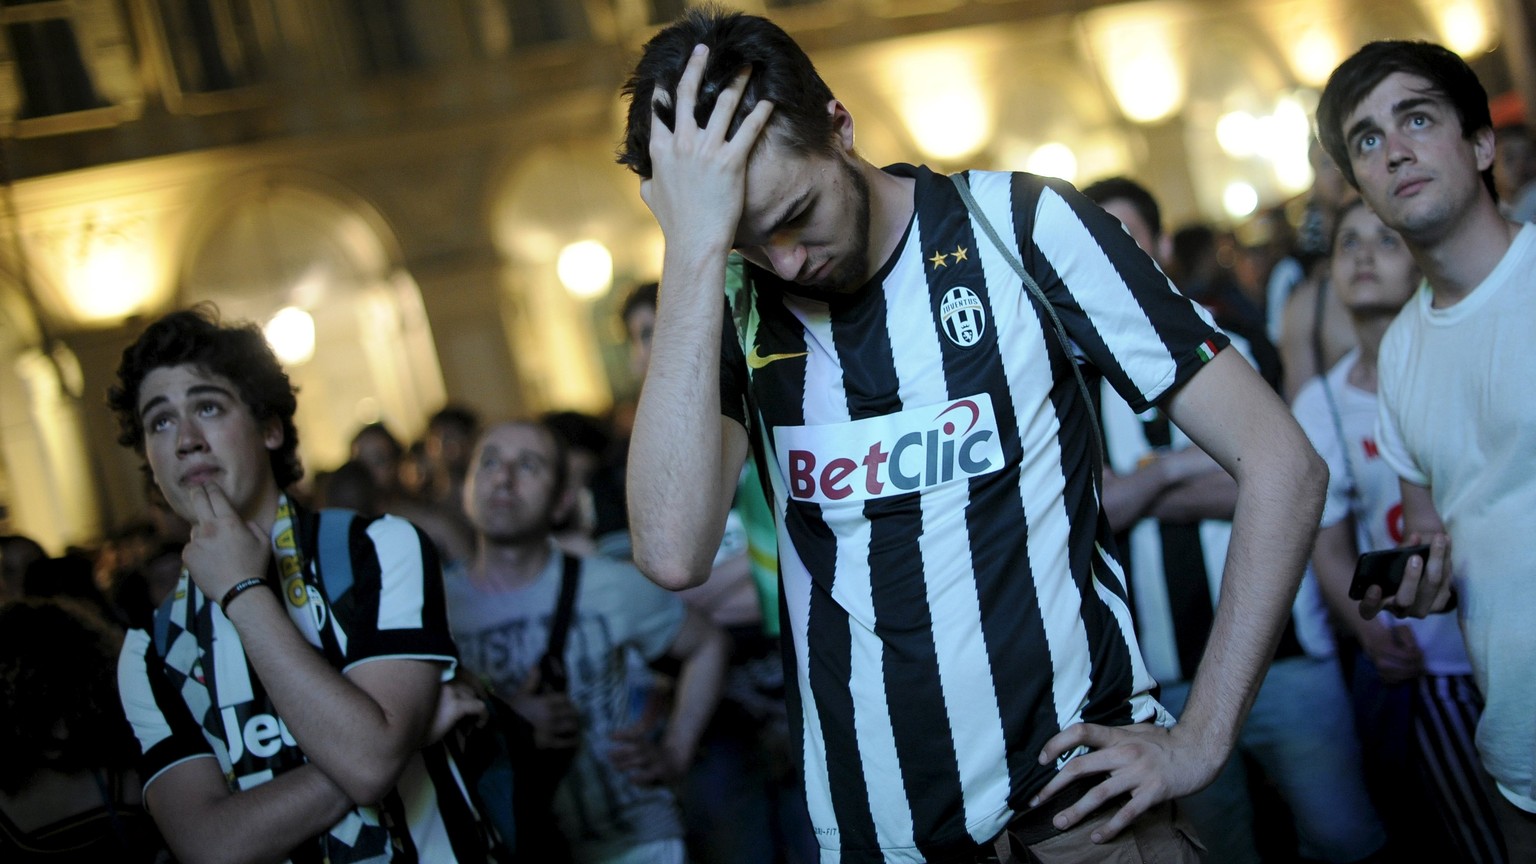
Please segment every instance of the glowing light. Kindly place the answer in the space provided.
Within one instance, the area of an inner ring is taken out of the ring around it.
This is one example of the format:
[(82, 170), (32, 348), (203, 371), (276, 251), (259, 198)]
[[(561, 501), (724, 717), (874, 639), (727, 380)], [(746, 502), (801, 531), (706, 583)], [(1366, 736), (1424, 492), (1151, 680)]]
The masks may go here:
[(613, 264), (612, 256), (607, 247), (597, 240), (583, 240), (566, 245), (558, 255), (556, 270), (559, 280), (572, 294), (580, 298), (588, 299), (600, 296), (608, 290), (612, 282)]
[(309, 313), (296, 307), (284, 307), (272, 316), (263, 329), (264, 336), (279, 360), (289, 366), (300, 366), (313, 358), (316, 344), (315, 321)]
[(1237, 180), (1227, 185), (1223, 194), (1223, 206), (1228, 215), (1234, 218), (1241, 218), (1251, 214), (1258, 208), (1258, 194), (1256, 190), (1251, 184)]
[(1088, 30), (1097, 60), (1122, 112), (1131, 120), (1143, 123), (1154, 123), (1172, 116), (1181, 108), (1185, 93), (1185, 73), (1175, 46), (1175, 25), (1180, 16), (1178, 4), (1143, 3), (1103, 8), (1090, 13)]
[(1050, 142), (1035, 149), (1029, 156), (1025, 164), (1025, 170), (1031, 173), (1064, 179), (1070, 182), (1076, 180), (1078, 169), (1078, 160), (1073, 150), (1063, 143)]
[(1290, 59), (1298, 77), (1303, 83), (1316, 87), (1322, 86), (1332, 71), (1343, 59), (1340, 41), (1336, 34), (1319, 26), (1307, 29), (1290, 45)]
[(1491, 34), (1486, 10), (1480, 0), (1441, 0), (1434, 14), (1446, 46), (1464, 56), (1470, 57), (1485, 51), (1491, 42)]
[(1255, 154), (1258, 144), (1258, 135), (1259, 125), (1257, 119), (1247, 112), (1235, 111), (1221, 116), (1216, 123), (1215, 132), (1219, 144), (1224, 151), (1235, 158), (1246, 158)]
[(905, 53), (894, 60), (893, 77), (898, 89), (900, 113), (918, 148), (928, 157), (942, 161), (953, 161), (972, 156), (987, 144), (992, 132), (992, 112), (985, 99), (975, 58), (962, 48), (945, 48)]
[(154, 269), (147, 250), (138, 248), (127, 242), (108, 238), (92, 243), (89, 253), (75, 263), (68, 276), (70, 299), (78, 315), (85, 321), (105, 321), (124, 317), (143, 308), (154, 294), (153, 277)]

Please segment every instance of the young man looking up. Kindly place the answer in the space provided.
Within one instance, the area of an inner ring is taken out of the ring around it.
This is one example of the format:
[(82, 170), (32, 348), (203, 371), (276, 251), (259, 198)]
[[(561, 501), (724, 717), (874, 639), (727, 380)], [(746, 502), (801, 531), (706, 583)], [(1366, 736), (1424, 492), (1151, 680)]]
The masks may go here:
[(1372, 587), (1360, 606), (1369, 618), (1382, 609), (1419, 618), (1448, 608), (1454, 585), (1474, 676), (1487, 702), (1476, 733), (1480, 757), (1499, 788), (1494, 802), (1511, 861), (1536, 861), (1536, 678), (1529, 671), (1536, 654), (1532, 581), (1536, 566), (1521, 540), (1536, 534), (1536, 409), (1527, 389), (1536, 377), (1536, 356), (1528, 347), (1536, 326), (1536, 226), (1511, 223), (1499, 213), (1492, 174), (1495, 146), (1486, 92), (1472, 70), (1455, 53), (1435, 44), (1393, 41), (1368, 44), (1333, 72), (1318, 107), (1318, 128), (1325, 147), (1374, 212), (1406, 242), (1426, 281), (1389, 328), (1379, 349), (1379, 451), (1400, 477), (1405, 535), (1410, 543), (1429, 542), (1430, 554), (1413, 558), (1394, 597)]
[[(632, 99), (622, 160), (633, 169), (667, 240), (652, 358), (631, 444), (629, 499), (636, 561), (658, 584), (679, 589), (705, 579), (749, 445), (762, 464), (779, 529), (787, 675), (812, 820), (826, 860), (966, 861), (1054, 854), (1109, 855), (1095, 843), (1148, 844), (1169, 860), (1192, 860), (1196, 849), (1175, 829), (1168, 801), (1207, 784), (1228, 756), (1297, 583), (1326, 480), (1320, 464), (1282, 405), (1194, 306), (1177, 294), (1116, 221), (1065, 184), (1026, 175), (969, 173), (979, 204), (1052, 299), (1077, 348), (1069, 354), (946, 177), (912, 165), (877, 169), (853, 151), (853, 120), (790, 37), (763, 18), (698, 8), (653, 38), (626, 88)], [(1080, 360), (1142, 409), (1156, 402), (1239, 482), (1238, 502), (1223, 598), (1184, 722), (1176, 726), (1150, 695), (1094, 486), (1094, 428), (1070, 364)]]
[[(567, 486), (564, 448), (549, 429), (534, 423), (504, 423), (486, 430), (472, 452), (463, 503), (476, 532), (476, 554), (466, 566), (450, 569), (447, 580), (448, 615), (467, 667), (483, 677), (533, 728), (537, 747), (577, 749), (570, 767), (554, 793), (553, 810), (575, 860), (584, 864), (683, 864), (683, 829), (674, 794), (666, 786), (684, 775), (718, 700), (730, 646), (724, 634), (677, 598), (649, 583), (629, 564), (598, 557), (582, 559), (564, 654), (569, 688), (554, 693), (541, 690), (540, 659), (545, 652), (568, 558), (553, 544), (552, 526), (573, 504), (574, 491)], [(680, 663), (672, 710), (658, 736), (660, 718), (647, 715), (650, 670), (644, 665), (665, 655)]]
[(119, 664), (120, 693), (144, 752), (145, 801), (172, 850), (181, 861), (486, 861), (486, 836), (443, 746), (426, 746), (479, 702), (439, 697), (456, 661), (445, 618), (439, 567), (430, 543), (409, 523), (389, 516), (370, 521), (339, 511), (320, 517), (297, 506), (283, 490), (300, 477), (293, 388), (256, 326), (223, 326), (205, 309), (174, 312), (151, 325), (125, 352), (109, 400), (122, 428), (121, 442), (139, 452), (170, 507), (193, 525), (181, 582), (160, 608), (152, 629), (129, 632)]

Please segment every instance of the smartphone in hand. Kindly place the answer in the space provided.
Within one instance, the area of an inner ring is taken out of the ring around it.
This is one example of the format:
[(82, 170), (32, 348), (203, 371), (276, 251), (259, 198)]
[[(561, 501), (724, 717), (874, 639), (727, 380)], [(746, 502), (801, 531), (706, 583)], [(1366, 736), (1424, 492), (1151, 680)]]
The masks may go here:
[(1364, 598), (1367, 588), (1372, 585), (1380, 585), (1384, 597), (1391, 598), (1397, 591), (1403, 578), (1405, 568), (1410, 558), (1416, 555), (1427, 561), (1430, 550), (1429, 543), (1391, 549), (1377, 550), (1360, 555), (1348, 593), (1350, 599), (1358, 601)]

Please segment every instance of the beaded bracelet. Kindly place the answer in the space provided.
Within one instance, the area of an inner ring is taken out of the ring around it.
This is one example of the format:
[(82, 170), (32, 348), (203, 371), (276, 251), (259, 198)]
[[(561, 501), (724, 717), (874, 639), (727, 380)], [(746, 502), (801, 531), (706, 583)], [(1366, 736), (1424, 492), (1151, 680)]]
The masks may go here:
[(236, 583), (225, 593), (219, 604), (220, 608), (227, 611), (228, 606), (235, 598), (249, 590), (265, 584), (265, 580), (257, 577), (251, 577)]

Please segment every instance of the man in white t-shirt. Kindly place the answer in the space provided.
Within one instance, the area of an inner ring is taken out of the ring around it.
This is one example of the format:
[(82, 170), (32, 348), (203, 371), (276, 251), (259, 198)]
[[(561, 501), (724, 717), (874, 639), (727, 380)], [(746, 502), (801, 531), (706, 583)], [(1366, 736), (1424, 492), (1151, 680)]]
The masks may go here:
[(1328, 494), (1312, 561), (1318, 580), (1338, 620), (1358, 644), (1353, 679), (1355, 706), (1372, 793), (1392, 838), (1391, 854), (1414, 852), (1429, 859), (1489, 863), (1502, 861), (1495, 818), (1472, 736), (1483, 706), (1456, 617), (1448, 613), (1401, 620), (1388, 612), (1367, 620), (1356, 614), (1348, 592), (1359, 553), (1396, 547), (1404, 540), (1399, 476), (1381, 457), (1376, 435), (1379, 349), (1386, 330), (1422, 279), (1405, 242), (1358, 198), (1339, 212), (1328, 279), (1348, 312), (1359, 344), (1323, 376), (1314, 377), (1299, 393), (1292, 411), (1330, 468)]
[(1536, 532), (1536, 404), (1528, 396), (1536, 361), (1528, 346), (1536, 321), (1536, 229), (1508, 221), (1499, 214), (1491, 171), (1495, 150), (1486, 93), (1470, 68), (1453, 52), (1430, 43), (1380, 42), (1368, 44), (1333, 72), (1318, 108), (1318, 128), (1325, 147), (1383, 222), (1403, 235), (1426, 280), (1388, 331), (1380, 351), (1378, 446), (1400, 478), (1406, 536), (1432, 543), (1428, 556), (1414, 556), (1394, 596), (1372, 587), (1360, 608), (1369, 618), (1381, 610), (1418, 617), (1449, 608), (1454, 589), (1476, 679), (1487, 701), (1477, 732), (1478, 750), (1500, 793), (1493, 796), (1511, 860), (1536, 861), (1536, 678), (1529, 671), (1536, 654), (1536, 595), (1530, 591), (1536, 565), (1521, 541)]
[[(1233, 864), (1262, 861), (1255, 825), (1266, 820), (1287, 820), (1296, 836), (1298, 851), (1307, 860), (1360, 862), (1382, 849), (1387, 836), (1367, 794), (1349, 694), (1337, 664), (1327, 616), (1314, 579), (1305, 577), (1278, 647), (1240, 734), (1235, 752), (1210, 786), (1178, 802), (1199, 833), (1210, 860)], [(1100, 412), (1106, 455), (1103, 489), (1104, 510), (1114, 530), (1129, 583), (1130, 607), (1146, 665), (1160, 686), (1159, 699), (1174, 715), (1182, 714), (1210, 630), (1231, 535), (1236, 483), (1156, 408), (1139, 414), (1109, 386), (1101, 385)], [(1166, 260), (1168, 243), (1155, 197), (1133, 179), (1113, 177), (1085, 186), (1083, 193), (1121, 221), (1135, 242), (1156, 261)], [(1284, 806), (1266, 814), (1250, 796), (1249, 765), (1258, 766)], [(1233, 347), (1254, 363), (1247, 341), (1229, 332)]]

